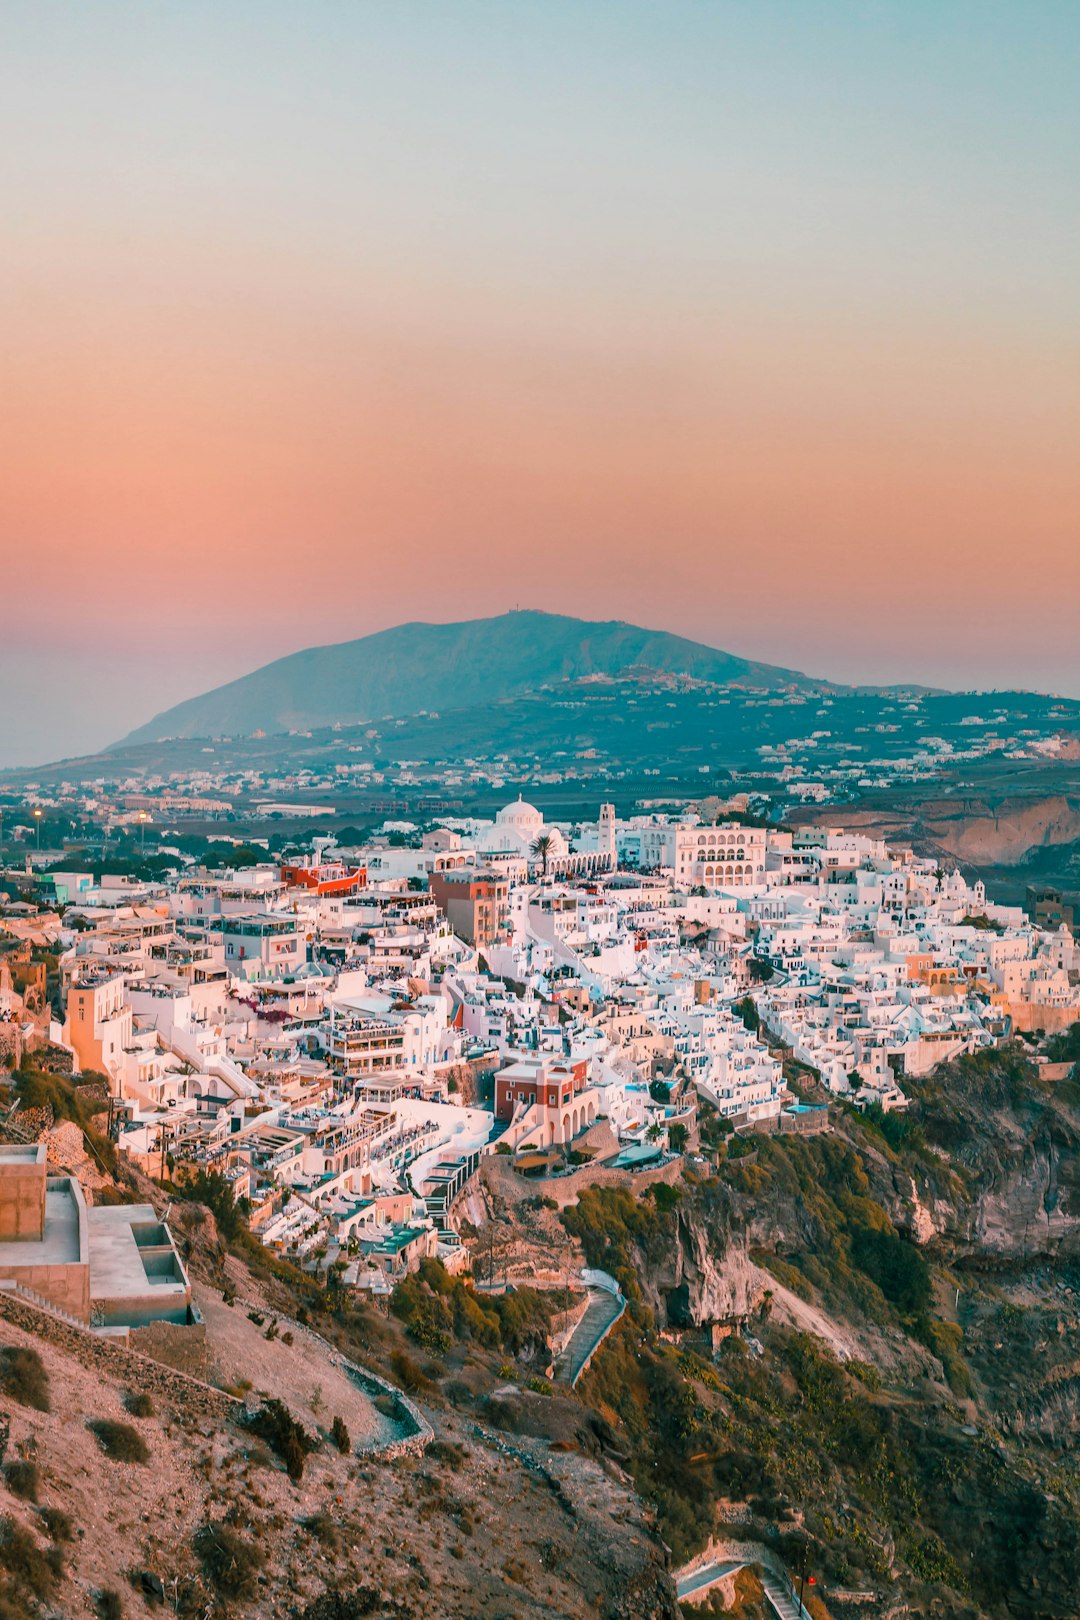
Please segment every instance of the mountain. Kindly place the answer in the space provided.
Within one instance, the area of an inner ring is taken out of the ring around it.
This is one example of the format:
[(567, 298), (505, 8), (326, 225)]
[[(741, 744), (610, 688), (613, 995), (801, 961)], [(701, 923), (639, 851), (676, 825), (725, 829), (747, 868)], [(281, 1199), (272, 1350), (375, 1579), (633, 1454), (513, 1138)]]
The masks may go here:
[(614, 676), (633, 668), (690, 676), (720, 684), (745, 684), (772, 689), (825, 685), (793, 671), (751, 661), (663, 631), (653, 631), (619, 621), (593, 622), (535, 611), (514, 611), (501, 616), (449, 624), (409, 623), (345, 643), (307, 649), (272, 662), (250, 674), (163, 712), (123, 740), (127, 743), (183, 738), (246, 735), (259, 731), (278, 733), (497, 703), (564, 680), (597, 675)]

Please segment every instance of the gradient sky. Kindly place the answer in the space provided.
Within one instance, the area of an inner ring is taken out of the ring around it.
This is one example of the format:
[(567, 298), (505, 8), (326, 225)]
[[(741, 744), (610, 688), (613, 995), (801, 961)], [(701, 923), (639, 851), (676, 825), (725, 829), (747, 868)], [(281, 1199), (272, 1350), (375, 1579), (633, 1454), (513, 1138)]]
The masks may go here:
[(647, 623), (837, 679), (1036, 686), (1080, 695), (1080, 177), (1080, 5), (1068, 3), (656, 0), (652, 4), (442, 0), (191, 0), (125, 4), (7, 0), (0, 31), (0, 763), (31, 762), (102, 745), (169, 704), (289, 651), (411, 619), (473, 617), (519, 604)]

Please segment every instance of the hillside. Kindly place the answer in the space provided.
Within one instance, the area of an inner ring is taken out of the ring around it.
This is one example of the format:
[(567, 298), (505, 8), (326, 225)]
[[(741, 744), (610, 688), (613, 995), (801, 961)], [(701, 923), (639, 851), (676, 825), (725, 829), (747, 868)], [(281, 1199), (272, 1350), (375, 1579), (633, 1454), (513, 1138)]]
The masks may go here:
[(497, 617), (450, 624), (409, 623), (349, 642), (302, 650), (162, 713), (124, 739), (128, 742), (302, 730), (383, 718), (497, 703), (563, 680), (620, 673), (636, 667), (693, 677), (718, 684), (743, 682), (772, 689), (811, 684), (799, 673), (751, 661), (678, 636), (614, 621), (596, 622), (533, 611), (516, 611)]
[[(702, 1553), (710, 1539), (765, 1545), (797, 1572), (804, 1549), (829, 1613), (949, 1615), (961, 1620), (1056, 1620), (1075, 1611), (1075, 1567), (1080, 1548), (1076, 1278), (1080, 1251), (1080, 1092), (1073, 1080), (1044, 1085), (1020, 1049), (961, 1059), (913, 1086), (910, 1112), (866, 1119), (834, 1103), (830, 1133), (816, 1137), (768, 1137), (727, 1147), (720, 1120), (704, 1116), (701, 1137), (719, 1151), (716, 1164), (646, 1190), (592, 1185), (565, 1200), (557, 1182), (541, 1184), (551, 1200), (521, 1198), (513, 1174), (493, 1162), (485, 1167), (489, 1220), (477, 1238), (522, 1267), (551, 1264), (568, 1234), (582, 1259), (616, 1276), (631, 1303), (575, 1391), (611, 1427), (608, 1445), (656, 1508), (659, 1529), (678, 1563)], [(874, 1594), (860, 1608), (843, 1599), (851, 1591)], [(795, 1083), (819, 1098), (808, 1070)]]
[[(505, 1435), (484, 1408), (491, 1390), (533, 1374), (549, 1311), (545, 1298), (522, 1292), (485, 1313), (463, 1293), (473, 1336), (462, 1346), (401, 1319), (416, 1290), (388, 1316), (267, 1255), (249, 1235), (224, 1185), (215, 1194), (216, 1215), (180, 1187), (163, 1190), (119, 1159), (88, 1191), (95, 1203), (150, 1199), (169, 1213), (187, 1260), (203, 1327), (194, 1333), (160, 1324), (136, 1346), (104, 1338), (0, 1289), (0, 1620), (130, 1620), (162, 1610), (194, 1620), (243, 1615), (254, 1620), (422, 1620), (436, 1612), (445, 1620), (501, 1615), (541, 1620), (605, 1614), (612, 1620), (676, 1620), (666, 1553), (628, 1479), (607, 1463), (578, 1403), (547, 1398), (562, 1444)], [(68, 1118), (78, 1107), (68, 1082), (22, 1070), (19, 1087), (43, 1083)], [(404, 1383), (423, 1401), (413, 1407), (390, 1392)]]

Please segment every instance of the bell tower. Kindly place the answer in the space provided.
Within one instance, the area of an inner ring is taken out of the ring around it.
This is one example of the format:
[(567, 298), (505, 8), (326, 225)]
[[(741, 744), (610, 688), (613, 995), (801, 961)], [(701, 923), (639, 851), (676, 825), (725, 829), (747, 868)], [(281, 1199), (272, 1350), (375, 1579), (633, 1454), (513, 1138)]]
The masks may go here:
[(617, 867), (616, 822), (614, 804), (607, 803), (602, 805), (600, 811), (598, 837), (598, 848), (601, 855), (607, 856), (607, 870), (614, 871)]

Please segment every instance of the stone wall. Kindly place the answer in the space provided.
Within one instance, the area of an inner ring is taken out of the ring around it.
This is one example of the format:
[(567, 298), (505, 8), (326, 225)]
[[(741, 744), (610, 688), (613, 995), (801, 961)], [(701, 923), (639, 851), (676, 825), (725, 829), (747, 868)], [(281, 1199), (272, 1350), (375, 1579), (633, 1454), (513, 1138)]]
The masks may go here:
[(54, 1346), (103, 1378), (122, 1383), (128, 1388), (158, 1396), (192, 1418), (224, 1423), (237, 1419), (244, 1411), (242, 1402), (175, 1369), (125, 1347), (113, 1340), (97, 1336), (62, 1321), (24, 1300), (0, 1290), (0, 1321), (5, 1321)]
[(1032, 1032), (1041, 1029), (1048, 1034), (1059, 1033), (1068, 1029), (1077, 1018), (1079, 1009), (1074, 1005), (1069, 1007), (1053, 1006), (1013, 1000), (1008, 1003), (1008, 1009), (1013, 1021), (1015, 1031)]
[(201, 1322), (181, 1325), (165, 1322), (155, 1322), (129, 1331), (128, 1344), (133, 1351), (205, 1383), (208, 1374), (210, 1361), (206, 1340), (206, 1324)]
[(555, 1177), (526, 1177), (515, 1171), (509, 1158), (493, 1155), (483, 1159), (484, 1179), (490, 1176), (498, 1186), (499, 1192), (516, 1200), (526, 1196), (540, 1195), (554, 1199), (561, 1208), (576, 1202), (582, 1189), (589, 1186), (624, 1186), (639, 1196), (647, 1187), (659, 1182), (674, 1184), (682, 1174), (683, 1160), (678, 1157), (656, 1167), (636, 1172), (608, 1167), (583, 1166), (567, 1175)]
[(38, 1263), (16, 1266), (5, 1263), (0, 1266), (0, 1274), (42, 1296), (59, 1310), (77, 1317), (84, 1322), (90, 1322), (90, 1298), (89, 1265), (85, 1262), (51, 1264)]

